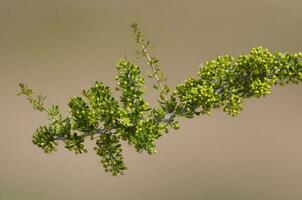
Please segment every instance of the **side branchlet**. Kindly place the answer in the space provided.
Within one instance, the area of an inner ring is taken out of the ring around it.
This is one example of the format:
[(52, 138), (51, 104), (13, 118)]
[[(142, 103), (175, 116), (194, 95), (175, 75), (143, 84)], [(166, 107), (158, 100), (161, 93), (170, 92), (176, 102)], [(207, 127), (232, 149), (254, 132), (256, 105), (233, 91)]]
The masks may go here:
[(167, 96), (170, 90), (166, 82), (167, 78), (165, 77), (163, 72), (160, 66), (159, 65), (159, 60), (157, 57), (153, 56), (150, 55), (149, 50), (151, 46), (151, 42), (146, 40), (143, 34), (140, 30), (137, 23), (136, 23), (131, 24), (131, 25), (135, 38), (136, 43), (140, 46), (140, 50), (136, 51), (140, 58), (141, 57), (145, 58), (147, 60), (147, 64), (151, 67), (151, 71), (148, 76), (150, 78), (154, 78), (156, 82), (157, 83), (153, 85), (153, 88), (160, 91), (160, 98), (159, 103), (165, 104), (168, 100)]

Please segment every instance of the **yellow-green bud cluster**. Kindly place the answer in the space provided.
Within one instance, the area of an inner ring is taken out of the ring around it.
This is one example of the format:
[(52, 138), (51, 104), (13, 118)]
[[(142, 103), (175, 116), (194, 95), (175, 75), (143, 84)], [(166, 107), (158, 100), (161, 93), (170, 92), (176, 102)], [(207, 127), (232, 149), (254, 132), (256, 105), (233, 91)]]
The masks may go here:
[(123, 171), (127, 169), (127, 168), (124, 163), (122, 153), (121, 155), (122, 149), (118, 137), (114, 134), (107, 133), (102, 135), (97, 139), (96, 143), (97, 147), (95, 147), (96, 152), (100, 157), (101, 155), (101, 163), (102, 163), (104, 167), (106, 172), (110, 172), (115, 176), (119, 174), (123, 174)]
[[(102, 156), (101, 160), (105, 170), (111, 172), (114, 176), (126, 169), (125, 165), (122, 159), (121, 153), (121, 149), (118, 138), (115, 131), (114, 133), (109, 130), (113, 129), (118, 129), (121, 123), (120, 122), (121, 112), (117, 101), (111, 95), (110, 88), (105, 86), (100, 82), (96, 82), (95, 85), (88, 90), (85, 90), (81, 93), (88, 99), (88, 103), (85, 103), (82, 99), (78, 97), (69, 104), (75, 124), (74, 128), (82, 131), (87, 133), (95, 131), (99, 124), (99, 123), (103, 122), (103, 126), (108, 130), (105, 134), (100, 135), (96, 142), (97, 147), (95, 149), (98, 155)], [(84, 139), (78, 136), (78, 140), (75, 140), (73, 136), (71, 141), (68, 145), (79, 149), (86, 152), (86, 149), (83, 149), (83, 145)]]
[(97, 125), (96, 117), (92, 111), (89, 107), (87, 103), (80, 97), (73, 97), (68, 104), (70, 108), (70, 110), (69, 110), (72, 117), (72, 129), (74, 130), (78, 130), (82, 132), (92, 132), (95, 128)]
[(134, 145), (137, 151), (140, 152), (146, 151), (148, 154), (152, 154), (156, 152), (155, 147), (155, 140), (159, 138), (161, 135), (162, 129), (161, 131), (161, 126), (153, 120), (151, 119), (145, 119), (139, 121), (136, 127), (135, 133), (129, 138), (129, 143)]
[(142, 96), (144, 92), (143, 87), (144, 79), (141, 74), (139, 67), (128, 62), (129, 61), (121, 60), (117, 63), (116, 67), (118, 71), (118, 75), (116, 76), (117, 84), (116, 90), (121, 91), (121, 97), (120, 97), (122, 105), (122, 109), (121, 110), (123, 118), (122, 119), (122, 123), (127, 126), (134, 126), (134, 123), (143, 118), (144, 113), (149, 109), (148, 104), (144, 100)]
[(111, 94), (110, 88), (106, 86), (99, 82), (96, 82), (94, 87), (93, 87), (86, 91), (83, 91), (83, 95), (87, 97), (89, 101), (89, 111), (87, 117), (91, 124), (99, 124), (99, 122), (104, 122), (104, 126), (110, 129), (115, 128), (118, 126), (119, 122), (118, 120), (120, 116), (119, 107), (118, 103)]
[(204, 114), (209, 114), (212, 108), (223, 106), (223, 110), (230, 115), (235, 116), (242, 110), (243, 99), (251, 97), (260, 97), (269, 94), (273, 84), (280, 84), (297, 83), (302, 81), (302, 53), (292, 54), (283, 54), (279, 52), (272, 54), (265, 48), (260, 47), (253, 48), (249, 54), (237, 57), (237, 59), (228, 55), (218, 57), (218, 58), (205, 63), (200, 69), (198, 79), (189, 78), (185, 83), (178, 85), (174, 94), (178, 97), (180, 102), (178, 110), (181, 110), (180, 115), (191, 117), (195, 114), (203, 113)]
[(121, 135), (122, 139), (127, 140), (129, 144), (134, 145), (137, 151), (141, 152), (145, 150), (150, 154), (155, 152), (155, 145), (154, 141), (159, 137), (161, 130), (160, 132), (159, 124), (153, 120), (149, 119), (144, 115), (146, 111), (150, 110), (148, 103), (145, 102), (142, 96), (144, 92), (142, 87), (144, 82), (144, 78), (143, 78), (137, 65), (133, 65), (127, 61), (121, 59), (116, 65), (118, 72), (118, 76), (116, 76), (117, 84), (117, 90), (121, 92), (121, 101), (122, 105), (120, 122), (124, 125), (117, 130)]

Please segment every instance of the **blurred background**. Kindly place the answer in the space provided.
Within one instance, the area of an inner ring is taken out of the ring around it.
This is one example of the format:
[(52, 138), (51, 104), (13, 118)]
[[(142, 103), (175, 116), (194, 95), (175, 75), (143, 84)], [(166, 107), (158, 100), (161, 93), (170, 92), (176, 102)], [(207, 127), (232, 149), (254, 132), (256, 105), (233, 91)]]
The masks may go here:
[[(125, 160), (129, 168), (124, 176), (114, 177), (104, 171), (93, 149), (93, 143), (88, 143), (88, 154), (76, 155), (66, 150), (61, 143), (57, 152), (47, 155), (31, 143), (32, 134), (38, 126), (47, 123), (46, 116), (32, 109), (25, 98), (16, 96), (19, 81), (27, 83), (36, 91), (48, 96), (47, 105), (58, 104), (63, 112), (67, 113), (67, 103), (70, 97), (80, 95), (81, 90), (90, 87), (96, 79), (115, 89), (115, 64), (117, 60), (126, 56), (131, 62), (140, 64), (145, 76), (148, 68), (143, 60), (137, 60), (135, 52), (137, 48), (129, 25), (133, 22), (138, 22), (146, 36), (156, 46), (152, 54), (158, 56), (171, 88), (189, 77), (196, 76), (200, 64), (223, 54), (237, 55), (248, 53), (251, 48), (261, 45), (272, 50), (292, 53), (302, 51), (302, 0), (254, 0), (204, 1), (122, 0), (54, 0), (50, 1), (32, 0), (0, 0), (0, 196), (0, 200), (78, 200), (82, 199), (127, 200), (183, 199), (198, 200), (295, 200), (302, 199), (302, 133), (301, 129), (302, 115), (302, 85), (289, 85), (283, 88), (274, 87), (271, 95), (265, 98), (247, 100), (244, 104), (244, 109), (238, 117), (233, 118), (216, 109), (212, 115), (180, 120), (181, 129), (172, 131), (157, 141), (157, 154), (151, 156), (137, 153), (134, 148), (123, 143)], [(152, 90), (153, 80), (147, 79), (146, 84), (147, 89), (145, 97), (151, 104), (155, 105), (158, 94)], [(120, 93), (114, 92), (114, 96), (118, 97)]]

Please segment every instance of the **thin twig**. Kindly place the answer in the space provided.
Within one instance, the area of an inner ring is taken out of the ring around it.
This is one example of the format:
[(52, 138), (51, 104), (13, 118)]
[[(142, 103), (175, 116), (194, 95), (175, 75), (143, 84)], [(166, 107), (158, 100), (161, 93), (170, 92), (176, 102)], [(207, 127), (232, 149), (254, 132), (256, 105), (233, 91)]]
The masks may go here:
[[(108, 131), (112, 132), (113, 131), (106, 128), (99, 128), (94, 131), (95, 132), (84, 133), (81, 135), (79, 136), (85, 137), (99, 135), (100, 135), (110, 132)], [(160, 122), (167, 123), (171, 122), (176, 116), (176, 114), (174, 113), (170, 113), (166, 114), (164, 118), (158, 120), (157, 122), (160, 123)], [(59, 141), (64, 141), (68, 139), (70, 139), (66, 136), (57, 136), (53, 139)]]

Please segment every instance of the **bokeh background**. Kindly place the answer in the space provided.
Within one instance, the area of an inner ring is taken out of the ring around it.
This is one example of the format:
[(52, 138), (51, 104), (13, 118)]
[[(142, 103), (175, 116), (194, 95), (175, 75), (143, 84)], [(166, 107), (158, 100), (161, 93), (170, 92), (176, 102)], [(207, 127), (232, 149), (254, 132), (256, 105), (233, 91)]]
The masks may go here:
[[(301, 129), (302, 117), (302, 85), (290, 85), (282, 88), (274, 87), (271, 95), (265, 98), (247, 100), (244, 104), (244, 111), (237, 117), (233, 118), (216, 109), (211, 117), (203, 116), (192, 119), (180, 119), (181, 129), (172, 131), (157, 141), (158, 154), (152, 156), (136, 153), (133, 148), (123, 144), (125, 160), (129, 168), (124, 176), (114, 177), (104, 172), (94, 151), (92, 143), (88, 143), (89, 153), (84, 155), (76, 155), (64, 149), (63, 145), (58, 146), (60, 151), (47, 155), (31, 143), (32, 134), (38, 126), (47, 123), (46, 116), (33, 110), (24, 98), (16, 96), (19, 82), (26, 82), (35, 90), (48, 96), (47, 105), (58, 104), (64, 113), (68, 113), (66, 105), (70, 97), (80, 95), (80, 91), (92, 85), (96, 79), (111, 87), (115, 87), (115, 64), (119, 58), (127, 57), (131, 62), (140, 64), (145, 75), (148, 69), (144, 61), (136, 59), (135, 51), (137, 48), (129, 25), (133, 22), (138, 22), (147, 37), (155, 47), (153, 54), (158, 56), (171, 88), (189, 77), (195, 76), (199, 68), (199, 64), (223, 54), (235, 55), (248, 53), (251, 48), (260, 45), (273, 51), (294, 52), (302, 51), (302, 0), (236, 0), (222, 1), (202, 0), (198, 1), (128, 0), (54, 0), (50, 1), (32, 0), (0, 0), (0, 176), (0, 200), (78, 200), (82, 199), (127, 200), (181, 200), (185, 199), (198, 200), (302, 200), (302, 133)], [(145, 96), (151, 104), (155, 105), (158, 94), (152, 90), (152, 80), (146, 79), (148, 89)]]

